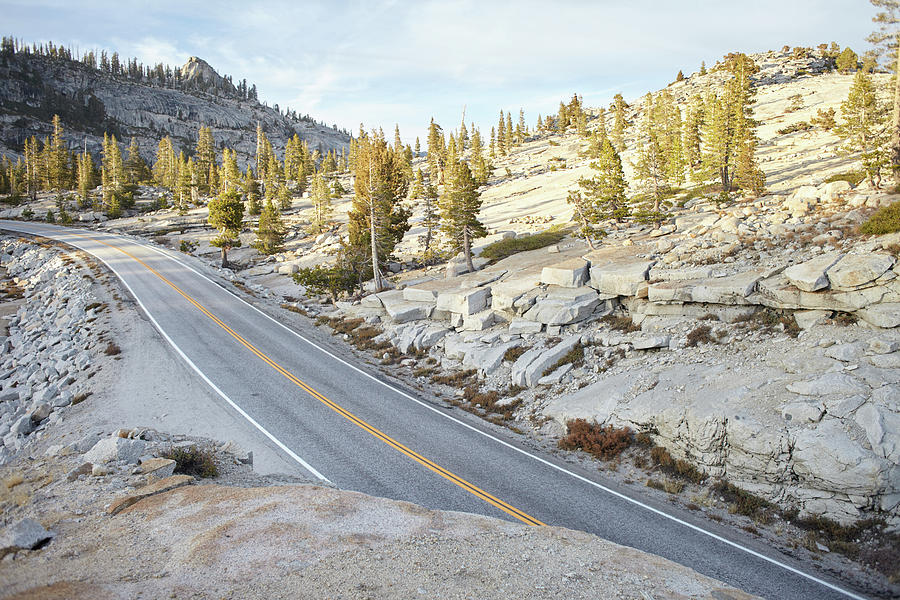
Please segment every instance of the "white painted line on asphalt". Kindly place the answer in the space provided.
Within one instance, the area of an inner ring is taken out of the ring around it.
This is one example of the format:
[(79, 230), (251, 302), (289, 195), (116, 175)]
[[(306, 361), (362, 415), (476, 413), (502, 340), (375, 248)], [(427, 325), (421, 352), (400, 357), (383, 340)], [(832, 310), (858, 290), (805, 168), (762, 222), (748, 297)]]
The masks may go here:
[[(206, 375), (184, 352), (165, 331), (150, 312), (129, 284), (115, 268), (101, 256), (93, 254), (113, 272), (126, 287), (157, 330), (192, 369), (222, 398), (243, 417), (287, 454), (315, 477), (327, 483), (332, 483), (328, 479), (273, 435), (238, 405), (206, 376)], [(40, 229), (31, 233), (42, 235), (50, 235), (40, 233)], [(152, 250), (152, 247), (138, 244)], [(85, 248), (78, 246), (83, 250), (89, 251)]]
[[(589, 479), (507, 442), (489, 433), (476, 428), (432, 406), (381, 380), (323, 348), (232, 292), (228, 289), (224, 290), (249, 307), (308, 344), (346, 366), (402, 396), (459, 425), (488, 438), (508, 448), (623, 500), (734, 548), (821, 585), (854, 600), (868, 600), (863, 597), (821, 579), (724, 537), (683, 520)], [(191, 271), (211, 284), (222, 287), (205, 275), (166, 251), (143, 242), (134, 241), (136, 244), (157, 252)]]

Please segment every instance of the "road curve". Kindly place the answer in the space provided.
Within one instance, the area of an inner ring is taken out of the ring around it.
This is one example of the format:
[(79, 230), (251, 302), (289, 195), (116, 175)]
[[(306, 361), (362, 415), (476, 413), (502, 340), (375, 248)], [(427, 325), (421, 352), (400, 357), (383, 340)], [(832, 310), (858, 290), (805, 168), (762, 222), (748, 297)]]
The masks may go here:
[(172, 254), (131, 238), (92, 231), (13, 221), (0, 221), (0, 230), (45, 236), (75, 246), (99, 258), (118, 276), (172, 348), (222, 397), (222, 409), (236, 411), (312, 475), (332, 482), (340, 488), (416, 503), (430, 508), (483, 514), (538, 526), (545, 524), (587, 531), (614, 542), (657, 554), (751, 593), (772, 599), (791, 598), (815, 600), (864, 597), (845, 586), (748, 536), (652, 500), (633, 498), (629, 492), (593, 473), (524, 447), (512, 433), (494, 431), (476, 418), (387, 383), (361, 365), (352, 365), (243, 301)]

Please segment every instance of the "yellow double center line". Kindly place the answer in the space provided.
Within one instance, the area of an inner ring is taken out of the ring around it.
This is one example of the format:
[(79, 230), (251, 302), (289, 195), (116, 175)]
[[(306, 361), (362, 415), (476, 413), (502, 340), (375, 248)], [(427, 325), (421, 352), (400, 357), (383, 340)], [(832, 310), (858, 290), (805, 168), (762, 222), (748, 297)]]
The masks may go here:
[(525, 523), (534, 526), (546, 526), (543, 522), (508, 504), (405, 446), (329, 399), (302, 381), (277, 363), (228, 326), (220, 319), (165, 277), (138, 257), (121, 248), (92, 237), (78, 234), (72, 235), (96, 242), (122, 253), (137, 262), (157, 277), (224, 330), (239, 343), (291, 382), (305, 391), (313, 397), (362, 429), (391, 447), (477, 497)]

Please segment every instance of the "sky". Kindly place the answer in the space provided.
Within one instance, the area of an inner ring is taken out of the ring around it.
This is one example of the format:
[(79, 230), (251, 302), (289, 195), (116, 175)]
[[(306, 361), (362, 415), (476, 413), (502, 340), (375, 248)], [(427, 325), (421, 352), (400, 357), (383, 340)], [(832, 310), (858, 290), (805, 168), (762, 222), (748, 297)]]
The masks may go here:
[(687, 75), (733, 51), (753, 52), (835, 41), (860, 53), (870, 47), (864, 40), (873, 27), (874, 10), (867, 0), (611, 0), (496, 1), (492, 0), (248, 1), (237, 2), (53, 0), (0, 0), (0, 33), (29, 42), (54, 41), (80, 50), (107, 49), (152, 65), (159, 62), (182, 66), (191, 55), (205, 59), (220, 73), (257, 84), (260, 101), (293, 109), (352, 132), (381, 126), (390, 139), (397, 123), (404, 141), (412, 144), (418, 135), (425, 144), (425, 132), (432, 117), (447, 130), (457, 129), (465, 109), (466, 124), (475, 123), (487, 135), (502, 111), (511, 111), (515, 122), (521, 108), (530, 127), (539, 115), (555, 114), (560, 101), (579, 93), (587, 106), (606, 105), (617, 91), (628, 100), (665, 87), (681, 69)]

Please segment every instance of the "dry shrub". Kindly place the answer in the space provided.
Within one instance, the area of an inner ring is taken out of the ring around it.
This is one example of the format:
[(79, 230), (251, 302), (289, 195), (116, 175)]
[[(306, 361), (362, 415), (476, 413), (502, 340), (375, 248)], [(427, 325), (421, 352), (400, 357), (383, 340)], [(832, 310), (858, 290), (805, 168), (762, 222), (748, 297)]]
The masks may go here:
[(615, 428), (611, 425), (604, 426), (590, 423), (584, 419), (575, 419), (567, 422), (568, 433), (559, 441), (558, 446), (565, 450), (582, 450), (602, 460), (609, 460), (618, 456), (631, 445), (633, 438), (632, 430), (628, 428)]
[(717, 343), (717, 339), (711, 335), (712, 329), (710, 325), (700, 325), (688, 333), (686, 340), (686, 347), (695, 347), (702, 343)]
[(466, 370), (462, 371), (458, 371), (445, 375), (434, 375), (431, 379), (432, 383), (453, 386), (459, 386), (469, 383), (475, 376), (477, 372), (476, 370)]
[(677, 477), (694, 483), (698, 483), (705, 479), (706, 475), (689, 462), (681, 459), (675, 459), (664, 447), (656, 446), (651, 449), (651, 458), (654, 464), (658, 466), (661, 471), (671, 476)]
[(611, 329), (628, 333), (640, 331), (640, 326), (633, 323), (632, 317), (628, 316), (622, 316), (622, 317), (611, 315), (607, 315), (600, 320), (602, 322), (608, 325)]
[(514, 362), (520, 358), (526, 351), (527, 353), (527, 348), (520, 346), (515, 346), (517, 347), (510, 348), (505, 351), (503, 358), (504, 361), (510, 362)]
[(670, 494), (679, 494), (684, 489), (685, 485), (683, 482), (675, 480), (666, 479), (662, 480), (648, 479), (645, 486), (663, 491)]
[(120, 355), (121, 351), (120, 347), (116, 344), (114, 342), (110, 341), (104, 351), (104, 354), (111, 356)]
[(190, 475), (201, 478), (212, 478), (218, 476), (218, 469), (215, 463), (212, 450), (194, 445), (186, 447), (173, 447), (164, 451), (161, 456), (168, 459), (175, 460), (176, 464), (174, 472)]
[(716, 482), (712, 489), (730, 505), (729, 510), (733, 513), (751, 517), (760, 517), (763, 513), (772, 509), (772, 504), (766, 500), (723, 480)]

